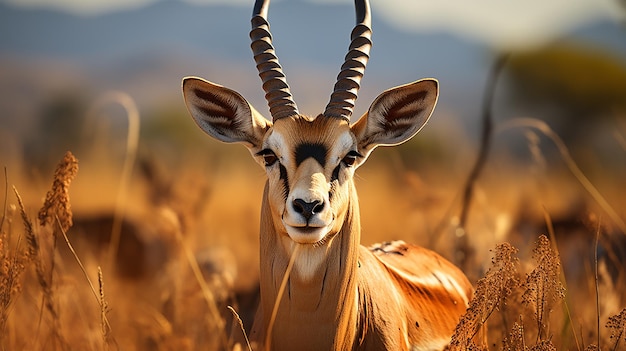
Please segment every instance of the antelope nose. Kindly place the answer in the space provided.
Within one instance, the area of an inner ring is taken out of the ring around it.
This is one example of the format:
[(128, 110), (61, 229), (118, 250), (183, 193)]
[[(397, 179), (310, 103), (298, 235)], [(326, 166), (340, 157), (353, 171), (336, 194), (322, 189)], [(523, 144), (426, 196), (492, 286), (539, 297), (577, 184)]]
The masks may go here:
[(301, 199), (297, 198), (298, 199), (294, 199), (292, 205), (295, 212), (301, 215), (308, 221), (313, 215), (318, 213), (322, 211), (324, 207), (324, 202), (320, 200), (315, 200), (311, 202), (307, 202)]

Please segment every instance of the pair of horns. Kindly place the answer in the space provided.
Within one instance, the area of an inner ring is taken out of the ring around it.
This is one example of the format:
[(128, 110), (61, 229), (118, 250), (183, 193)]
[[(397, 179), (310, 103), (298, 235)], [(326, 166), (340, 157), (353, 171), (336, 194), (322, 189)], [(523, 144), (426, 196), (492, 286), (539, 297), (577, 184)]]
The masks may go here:
[[(297, 106), (292, 97), (290, 90), (274, 49), (267, 19), (269, 0), (257, 0), (255, 4), (251, 22), (252, 28), (250, 35), (252, 42), (251, 46), (258, 71), (261, 79), (272, 118), (274, 120), (299, 114)], [(323, 114), (325, 117), (340, 118), (350, 120), (368, 59), (371, 46), (371, 21), (369, 0), (355, 0), (356, 24), (351, 34), (351, 41), (348, 53), (342, 66), (328, 104)]]

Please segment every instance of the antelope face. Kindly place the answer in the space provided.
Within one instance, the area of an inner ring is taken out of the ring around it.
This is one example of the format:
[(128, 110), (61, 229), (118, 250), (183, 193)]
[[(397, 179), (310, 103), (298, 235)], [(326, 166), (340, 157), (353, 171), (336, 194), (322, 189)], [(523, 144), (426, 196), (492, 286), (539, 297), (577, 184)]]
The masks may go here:
[(302, 244), (318, 244), (339, 231), (345, 212), (349, 191), (347, 183), (351, 178), (358, 159), (362, 157), (358, 150), (356, 139), (345, 120), (321, 118), (311, 119), (298, 116), (277, 121), (262, 144), (262, 149), (258, 154), (267, 171), (269, 184), (269, 199), (274, 222), (279, 230), (288, 235), (294, 242)]
[(386, 91), (377, 98), (366, 113), (352, 126), (347, 119), (320, 115), (314, 119), (298, 114), (270, 122), (262, 116), (239, 94), (231, 90), (198, 78), (189, 77), (183, 81), (183, 90), (187, 108), (198, 125), (208, 134), (221, 141), (243, 143), (258, 163), (265, 168), (268, 178), (268, 199), (275, 228), (279, 233), (288, 236), (294, 243), (319, 245), (340, 231), (348, 207), (355, 169), (365, 161), (373, 149), (380, 145), (396, 145), (409, 139), (418, 132), (427, 121), (435, 106), (438, 94), (438, 82), (429, 78)]
[(243, 143), (257, 161), (266, 169), (268, 177), (267, 196), (274, 226), (279, 233), (300, 244), (321, 245), (340, 230), (352, 195), (352, 178), (355, 170), (376, 146), (400, 144), (415, 135), (427, 121), (436, 103), (438, 92), (438, 82), (431, 79), (422, 80), (383, 92), (372, 104), (368, 112), (351, 126), (350, 121), (360, 82), (368, 60), (371, 43), (369, 4), (366, 0), (355, 1), (357, 19), (348, 53), (326, 109), (317, 118), (309, 118), (300, 114), (293, 99), (272, 45), (267, 16), (269, 0), (256, 0), (252, 19), (251, 45), (272, 118), (271, 122), (263, 117), (237, 92), (198, 78), (186, 78), (183, 82), (183, 91), (187, 108), (199, 126), (210, 135), (221, 141)]

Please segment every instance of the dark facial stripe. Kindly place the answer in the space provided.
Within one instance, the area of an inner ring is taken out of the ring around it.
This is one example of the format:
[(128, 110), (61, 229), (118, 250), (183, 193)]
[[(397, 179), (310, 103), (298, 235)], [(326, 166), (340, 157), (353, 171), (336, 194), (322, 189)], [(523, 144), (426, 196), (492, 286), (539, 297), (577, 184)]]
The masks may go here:
[[(337, 189), (338, 183), (333, 180), (332, 182), (331, 180), (331, 185), (329, 193), (329, 201), (332, 201), (335, 193)], [(339, 178), (337, 176), (335, 180)], [(333, 175), (335, 172), (334, 170)], [(339, 168), (339, 167), (340, 166), (336, 167)], [(337, 172), (338, 174), (338, 171)]]
[(341, 167), (341, 164), (338, 164), (333, 171), (332, 175), (331, 176), (331, 182), (337, 180), (338, 180), (339, 176), (339, 172)]
[(283, 190), (283, 196), (285, 200), (286, 200), (289, 193), (289, 183), (287, 171), (285, 167), (281, 164), (279, 164), (280, 179), (283, 180), (284, 189)]
[(326, 161), (327, 152), (328, 152), (327, 148), (323, 144), (309, 143), (302, 143), (296, 147), (295, 155), (296, 165), (297, 167), (306, 159), (311, 157), (315, 159), (320, 165), (324, 166)]

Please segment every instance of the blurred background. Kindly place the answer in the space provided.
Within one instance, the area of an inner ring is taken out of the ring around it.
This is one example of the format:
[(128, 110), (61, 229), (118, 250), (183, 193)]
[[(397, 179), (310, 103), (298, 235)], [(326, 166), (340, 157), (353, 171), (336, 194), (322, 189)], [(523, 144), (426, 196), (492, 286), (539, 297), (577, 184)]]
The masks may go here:
[[(489, 263), (489, 251), (495, 243), (506, 240), (525, 246), (544, 230), (546, 213), (557, 223), (579, 225), (575, 231), (567, 228), (562, 254), (574, 279), (579, 279), (581, 254), (587, 256), (594, 230), (589, 228), (590, 213), (602, 219), (607, 232), (622, 240), (626, 205), (626, 2), (622, 0), (431, 1), (371, 0), (374, 44), (353, 119), (364, 113), (373, 99), (383, 90), (429, 76), (440, 80), (440, 101), (426, 129), (402, 147), (378, 149), (358, 174), (357, 184), (362, 201), (364, 243), (401, 238), (433, 248), (452, 258), (451, 239), (455, 238), (462, 190), (479, 149), (483, 100), (490, 70), (499, 55), (510, 54), (498, 79), (493, 100), (494, 135), (488, 160), (478, 182), (466, 230), (477, 253), (478, 273)], [(165, 205), (183, 222), (183, 235), (198, 257), (217, 257), (219, 262), (236, 262), (239, 288), (254, 286), (258, 267), (258, 215), (265, 175), (243, 148), (220, 144), (202, 133), (186, 112), (181, 93), (181, 78), (196, 75), (238, 91), (267, 117), (268, 110), (249, 46), (251, 0), (0, 0), (0, 165), (6, 167), (7, 183), (16, 186), (33, 212), (41, 205), (56, 163), (68, 149), (80, 160), (80, 170), (71, 190), (77, 232), (94, 230), (95, 218), (111, 218), (116, 206), (122, 206), (125, 218), (140, 229), (148, 222), (156, 223), (157, 238), (163, 232), (154, 216)], [(351, 0), (273, 0), (269, 13), (274, 44), (301, 113), (317, 115), (325, 106), (347, 50), (355, 13)], [(141, 122), (136, 160), (127, 188), (122, 175), (127, 148), (127, 113), (118, 102), (98, 103), (113, 90), (137, 106)], [(572, 173), (555, 143), (537, 128), (505, 128), (516, 118), (533, 118), (545, 122), (563, 141), (570, 155), (607, 203), (599, 203)], [(145, 258), (129, 248), (126, 253), (131, 266), (142, 259), (147, 271), (164, 269), (154, 263), (168, 260), (165, 250), (144, 235), (137, 244), (147, 251)], [(214, 247), (226, 248), (224, 252), (215, 256)]]
[[(12, 184), (24, 181), (27, 189), (43, 181), (66, 150), (72, 150), (81, 162), (83, 180), (88, 174), (104, 178), (85, 182), (86, 198), (75, 196), (75, 209), (89, 211), (109, 210), (116, 200), (127, 137), (126, 112), (114, 102), (96, 103), (110, 91), (122, 92), (138, 106), (141, 122), (138, 158), (156, 161), (173, 177), (175, 169), (197, 165), (202, 174), (232, 173), (227, 164), (241, 164), (250, 179), (262, 179), (262, 171), (250, 162), (238, 160), (247, 153), (240, 147), (227, 147), (206, 138), (187, 115), (181, 95), (181, 78), (193, 74), (241, 92), (262, 114), (269, 115), (250, 50), (248, 33), (252, 1), (190, 0), (75, 1), (71, 0), (3, 0), (0, 4), (0, 162), (8, 168)], [(626, 179), (626, 4), (620, 0), (498, 1), (462, 2), (374, 0), (372, 4), (374, 44), (353, 119), (365, 112), (372, 100), (383, 90), (426, 77), (437, 77), (441, 86), (440, 102), (427, 128), (403, 148), (375, 152), (374, 160), (396, 160), (382, 168), (415, 170), (429, 185), (446, 175), (460, 187), (478, 153), (482, 103), (489, 70), (499, 54), (510, 53), (493, 95), (493, 117), (499, 124), (518, 117), (532, 117), (546, 122), (565, 142), (574, 158), (597, 186)], [(354, 21), (353, 3), (347, 0), (273, 1), (269, 17), (277, 51), (300, 109), (305, 114), (317, 115), (327, 102), (347, 48)], [(536, 133), (508, 130), (494, 135), (491, 158), (504, 157), (503, 169), (528, 168), (537, 158), (537, 148), (553, 173), (564, 166), (553, 143)]]
[[(183, 76), (196, 75), (229, 87), (243, 94), (255, 107), (268, 115), (249, 46), (248, 32), (252, 1), (200, 0), (130, 0), (126, 1), (22, 0), (0, 1), (0, 153), (3, 164), (26, 161), (27, 168), (43, 168), (50, 156), (94, 142), (85, 136), (102, 122), (85, 122), (85, 111), (103, 93), (110, 90), (124, 91), (139, 105), (142, 121), (142, 145), (188, 141), (198, 134), (186, 116), (179, 85)], [(372, 1), (374, 45), (354, 116), (360, 116), (380, 91), (425, 77), (435, 77), (441, 82), (441, 96), (436, 113), (425, 133), (454, 154), (464, 150), (454, 143), (477, 139), (482, 98), (488, 71), (497, 53), (515, 52), (496, 95), (494, 115), (499, 119), (524, 116), (538, 117), (548, 121), (571, 145), (605, 147), (623, 151), (623, 117), (626, 100), (626, 51), (624, 2), (620, 0), (578, 0), (501, 2), (490, 0), (468, 3), (461, 1)], [(325, 106), (349, 43), (349, 33), (355, 20), (351, 0), (277, 0), (272, 3), (270, 18), (276, 48), (302, 112), (316, 115)], [(116, 138), (125, 121), (111, 118), (111, 132)], [(175, 143), (164, 147), (177, 156)]]

